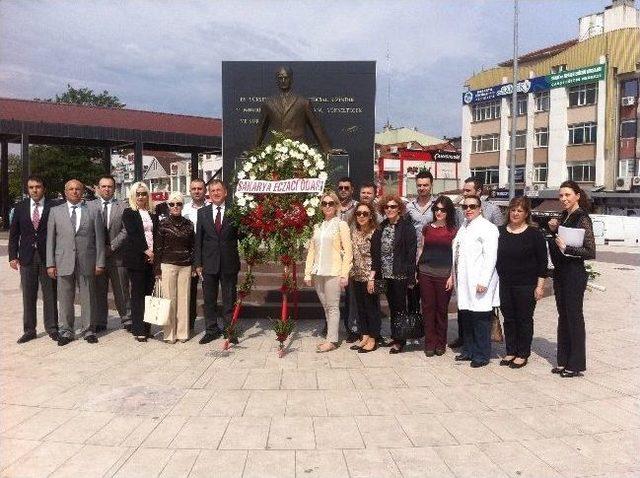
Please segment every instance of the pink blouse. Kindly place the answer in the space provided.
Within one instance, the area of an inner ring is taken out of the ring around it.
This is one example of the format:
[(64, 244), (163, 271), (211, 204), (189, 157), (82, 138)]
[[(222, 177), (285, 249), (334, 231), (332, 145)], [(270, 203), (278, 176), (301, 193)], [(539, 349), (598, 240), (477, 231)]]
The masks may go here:
[(146, 210), (140, 209), (139, 212), (141, 216), (142, 220), (145, 237), (147, 245), (149, 249), (153, 249), (153, 222), (148, 211)]

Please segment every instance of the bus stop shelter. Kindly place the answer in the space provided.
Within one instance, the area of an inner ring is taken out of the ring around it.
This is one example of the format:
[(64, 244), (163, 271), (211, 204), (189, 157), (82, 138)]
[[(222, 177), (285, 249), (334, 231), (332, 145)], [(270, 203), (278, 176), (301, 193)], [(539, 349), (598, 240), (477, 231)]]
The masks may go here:
[(111, 171), (111, 154), (114, 149), (132, 148), (134, 152), (134, 174), (136, 182), (143, 177), (143, 149), (178, 152), (191, 154), (191, 173), (194, 178), (198, 171), (198, 155), (202, 153), (220, 153), (222, 144), (222, 122), (219, 118), (202, 117), (119, 108), (108, 108), (8, 98), (0, 98), (0, 214), (6, 219), (9, 210), (8, 145), (12, 143), (21, 144), (22, 181), (26, 189), (26, 179), (30, 174), (29, 145), (59, 145), (102, 148), (102, 160), (106, 174)]

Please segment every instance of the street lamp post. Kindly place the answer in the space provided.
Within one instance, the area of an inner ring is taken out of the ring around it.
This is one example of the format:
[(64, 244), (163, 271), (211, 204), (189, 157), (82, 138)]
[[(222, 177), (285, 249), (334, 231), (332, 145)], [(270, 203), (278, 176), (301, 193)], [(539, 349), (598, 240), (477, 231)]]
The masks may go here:
[(515, 180), (516, 158), (516, 141), (517, 119), (517, 94), (518, 72), (518, 0), (514, 0), (514, 17), (513, 40), (513, 74), (511, 110), (511, 127), (510, 146), (509, 189), (509, 199), (515, 198)]

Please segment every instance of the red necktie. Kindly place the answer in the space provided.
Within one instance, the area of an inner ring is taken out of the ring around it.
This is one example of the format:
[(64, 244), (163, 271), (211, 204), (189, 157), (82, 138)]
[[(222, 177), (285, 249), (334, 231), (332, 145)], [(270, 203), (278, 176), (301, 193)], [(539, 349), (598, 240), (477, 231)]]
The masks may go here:
[(217, 206), (217, 212), (215, 220), (215, 228), (217, 233), (219, 234), (221, 230), (222, 226), (221, 221), (221, 207), (219, 206)]
[(35, 230), (37, 230), (40, 222), (39, 203), (36, 202), (32, 216), (32, 223)]

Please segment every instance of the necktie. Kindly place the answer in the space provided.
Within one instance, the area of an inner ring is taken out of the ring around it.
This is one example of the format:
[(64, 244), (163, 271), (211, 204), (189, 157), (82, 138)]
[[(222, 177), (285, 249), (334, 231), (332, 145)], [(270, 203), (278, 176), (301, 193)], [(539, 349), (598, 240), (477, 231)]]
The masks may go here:
[(103, 204), (103, 208), (102, 215), (103, 223), (105, 227), (105, 229), (108, 229), (109, 225), (108, 224), (108, 209), (109, 201), (105, 201)]
[(76, 210), (77, 206), (73, 205), (75, 206), (72, 206), (72, 210), (70, 218), (71, 222), (74, 232), (78, 232), (76, 230), (76, 218), (77, 218), (76, 214)]
[(40, 222), (39, 203), (36, 202), (34, 205), (34, 210), (32, 216), (32, 223), (35, 230), (37, 230)]
[(215, 220), (215, 228), (217, 233), (220, 233), (222, 227), (221, 220), (221, 207), (219, 206), (217, 206), (217, 212)]

